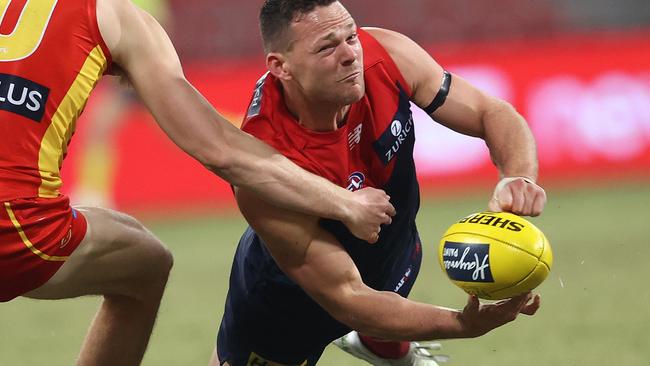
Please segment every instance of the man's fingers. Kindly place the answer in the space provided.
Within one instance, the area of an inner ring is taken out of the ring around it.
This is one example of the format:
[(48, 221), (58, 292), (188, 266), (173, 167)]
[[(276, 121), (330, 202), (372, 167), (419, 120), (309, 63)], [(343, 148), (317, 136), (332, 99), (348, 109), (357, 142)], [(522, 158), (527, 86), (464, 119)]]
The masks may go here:
[(506, 301), (506, 303), (502, 305), (509, 311), (518, 313), (522, 309), (524, 305), (528, 303), (532, 297), (532, 292), (528, 292), (523, 294), (516, 296)]
[(512, 186), (512, 184), (504, 189), (509, 192), (511, 197), (512, 197), (510, 210), (509, 211), (516, 214), (521, 214), (525, 211), (526, 198), (525, 191)]
[(368, 241), (369, 243), (373, 244), (377, 242), (379, 238), (379, 233), (377, 232), (375, 232), (371, 234)]
[(541, 299), (539, 295), (535, 295), (532, 302), (526, 303), (522, 308), (520, 312), (523, 314), (528, 315), (534, 315), (537, 311), (539, 308), (541, 303)]
[(495, 194), (495, 199), (497, 200), (500, 210), (498, 211), (511, 211), (513, 206), (513, 197), (512, 193), (509, 189), (505, 188)]
[(466, 305), (463, 311), (465, 313), (470, 314), (474, 314), (478, 312), (479, 307), (480, 303), (478, 297), (474, 295), (469, 295), (469, 297)]
[(500, 206), (499, 201), (496, 197), (492, 197), (488, 204), (488, 210), (492, 212), (500, 212), (502, 211)]
[(384, 206), (383, 207), (383, 212), (392, 217), (393, 216), (395, 216), (396, 212), (396, 210), (393, 205), (389, 202), (386, 202)]
[[(542, 211), (544, 206), (545, 198), (545, 193), (543, 189), (537, 185), (531, 182), (524, 183), (524, 188), (522, 192), (525, 200), (524, 207), (522, 210), (521, 215), (528, 216), (538, 216)], [(538, 201), (541, 199), (543, 201)]]
[[(387, 213), (392, 217), (396, 215), (396, 210), (393, 205), (389, 203), (388, 202), (389, 207)], [(387, 198), (390, 199), (390, 197)]]
[(536, 195), (533, 203), (533, 207), (532, 211), (531, 216), (536, 216), (540, 215), (544, 208), (547, 200), (545, 191), (542, 188), (540, 192), (539, 190)]
[(546, 202), (546, 193), (542, 188), (533, 182), (522, 178), (516, 178), (509, 180), (511, 178), (505, 178), (497, 185), (489, 206), (490, 210), (495, 211), (507, 211), (518, 215), (527, 216), (538, 216), (544, 209)]

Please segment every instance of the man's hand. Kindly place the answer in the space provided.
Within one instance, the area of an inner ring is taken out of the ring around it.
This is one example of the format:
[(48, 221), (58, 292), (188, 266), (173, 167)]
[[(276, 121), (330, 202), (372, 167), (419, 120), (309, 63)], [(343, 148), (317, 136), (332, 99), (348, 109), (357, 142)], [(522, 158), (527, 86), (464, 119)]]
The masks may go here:
[(520, 313), (527, 315), (534, 315), (540, 306), (540, 299), (539, 295), (534, 295), (530, 292), (512, 298), (489, 304), (481, 304), (476, 296), (470, 295), (467, 304), (459, 316), (463, 329), (463, 337), (478, 337), (492, 330), (516, 319)]
[(379, 240), (380, 225), (384, 224), (389, 225), (392, 221), (391, 217), (395, 215), (396, 211), (389, 201), (390, 198), (384, 191), (372, 188), (366, 188), (356, 191), (352, 195), (353, 203), (349, 209), (348, 218), (343, 221), (353, 235), (370, 243), (375, 243)]
[(546, 195), (545, 190), (528, 178), (520, 177), (505, 177), (496, 186), (492, 197), (488, 205), (489, 210), (495, 212), (505, 211), (524, 216), (538, 216), (543, 210), (546, 203)]

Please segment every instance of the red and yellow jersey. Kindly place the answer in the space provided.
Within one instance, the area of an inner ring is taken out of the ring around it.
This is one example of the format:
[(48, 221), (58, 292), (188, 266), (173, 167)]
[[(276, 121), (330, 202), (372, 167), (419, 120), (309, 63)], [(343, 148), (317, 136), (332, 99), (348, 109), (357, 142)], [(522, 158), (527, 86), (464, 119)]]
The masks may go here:
[(92, 90), (110, 64), (110, 55), (99, 31), (96, 15), (95, 0), (0, 0), (0, 200), (5, 201), (18, 198), (37, 197), (50, 198), (57, 197), (61, 186), (60, 169), (78, 117), (82, 111)]

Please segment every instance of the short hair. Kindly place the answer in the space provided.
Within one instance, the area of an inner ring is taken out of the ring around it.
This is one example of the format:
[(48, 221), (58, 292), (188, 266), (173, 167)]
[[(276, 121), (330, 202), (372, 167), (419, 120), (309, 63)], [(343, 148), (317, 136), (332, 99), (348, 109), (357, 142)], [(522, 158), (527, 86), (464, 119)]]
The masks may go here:
[(265, 0), (260, 11), (259, 20), (261, 33), (265, 51), (269, 52), (283, 50), (287, 45), (282, 43), (285, 37), (290, 24), (296, 17), (310, 12), (318, 6), (327, 6), (339, 0)]

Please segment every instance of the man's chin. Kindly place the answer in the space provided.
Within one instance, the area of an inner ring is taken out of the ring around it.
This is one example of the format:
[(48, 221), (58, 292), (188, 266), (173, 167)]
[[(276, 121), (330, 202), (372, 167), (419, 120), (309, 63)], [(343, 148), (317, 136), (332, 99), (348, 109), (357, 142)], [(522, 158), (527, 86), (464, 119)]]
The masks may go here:
[(352, 90), (345, 94), (346, 103), (344, 104), (350, 104), (355, 103), (361, 100), (365, 94), (365, 90), (364, 86), (359, 84), (360, 85), (355, 85)]

